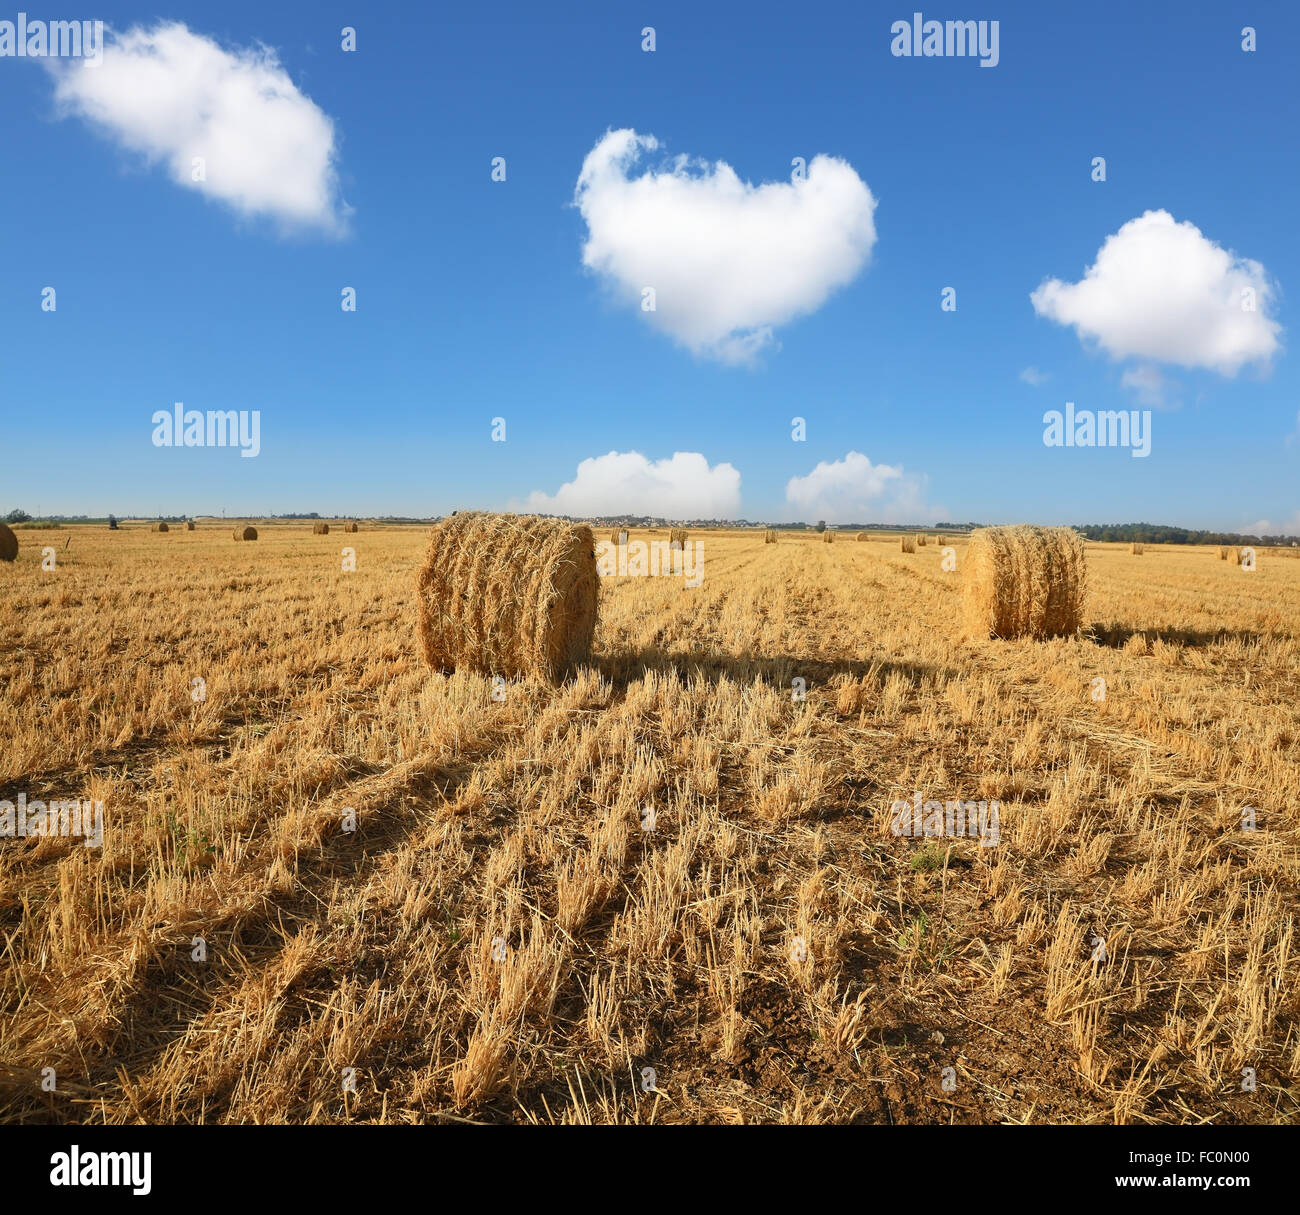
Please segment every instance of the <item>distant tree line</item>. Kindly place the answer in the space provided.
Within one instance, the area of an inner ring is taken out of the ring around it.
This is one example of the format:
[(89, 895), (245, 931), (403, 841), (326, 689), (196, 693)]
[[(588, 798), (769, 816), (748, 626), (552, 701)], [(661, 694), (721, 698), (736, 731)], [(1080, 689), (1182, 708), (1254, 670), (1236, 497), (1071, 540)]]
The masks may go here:
[(1156, 544), (1204, 545), (1238, 545), (1250, 543), (1268, 545), (1290, 545), (1295, 538), (1282, 535), (1255, 535), (1191, 529), (1145, 523), (1128, 523), (1103, 525), (1078, 525), (1077, 530), (1088, 540), (1111, 542), (1136, 542)]

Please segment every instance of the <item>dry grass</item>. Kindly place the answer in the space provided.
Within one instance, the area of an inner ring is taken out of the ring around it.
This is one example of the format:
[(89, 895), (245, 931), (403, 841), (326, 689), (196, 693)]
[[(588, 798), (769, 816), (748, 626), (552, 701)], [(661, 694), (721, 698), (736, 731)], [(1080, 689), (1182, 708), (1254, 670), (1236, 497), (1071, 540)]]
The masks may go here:
[[(1270, 561), (1249, 577), (1176, 545), (1136, 568), (1120, 544), (1089, 548), (1089, 632), (1050, 641), (971, 645), (958, 639), (959, 579), (882, 544), (807, 550), (796, 563), (741, 534), (707, 533), (707, 577), (694, 591), (671, 579), (607, 579), (591, 661), (563, 685), (520, 678), (496, 701), (488, 676), (429, 672), (411, 632), (426, 528), (368, 527), (364, 560), (349, 574), (298, 525), (265, 525), (260, 543), (231, 550), (225, 525), (201, 523), (190, 544), (159, 546), (144, 529), (29, 532), (32, 547), (73, 538), (54, 575), (30, 559), (5, 569), (11, 611), (0, 614), (0, 796), (103, 798), (107, 823), (102, 851), (57, 838), (0, 842), (0, 1122), (477, 1122), (1278, 1123), (1300, 1121), (1300, 1018), (1295, 935), (1300, 877), (1300, 561)], [(1000, 800), (1001, 844), (898, 838), (888, 830), (892, 800), (924, 796)], [(40, 1091), (43, 1067), (56, 1069), (58, 1092)], [(644, 1067), (656, 1069), (658, 1095), (641, 1091)], [(356, 1068), (356, 1094), (342, 1092), (342, 1068)]]
[(434, 669), (447, 672), (465, 668), (491, 675), (511, 677), (527, 674), (556, 679), (589, 656), (597, 616), (598, 586), (593, 536), (589, 527), (541, 517), (464, 512), (434, 525), (417, 583), (419, 641), (424, 658)]
[(963, 613), (968, 634), (977, 638), (1043, 638), (1075, 635), (1083, 625), (1087, 576), (1084, 541), (1073, 529), (1024, 526), (978, 528), (972, 535), (963, 566)]

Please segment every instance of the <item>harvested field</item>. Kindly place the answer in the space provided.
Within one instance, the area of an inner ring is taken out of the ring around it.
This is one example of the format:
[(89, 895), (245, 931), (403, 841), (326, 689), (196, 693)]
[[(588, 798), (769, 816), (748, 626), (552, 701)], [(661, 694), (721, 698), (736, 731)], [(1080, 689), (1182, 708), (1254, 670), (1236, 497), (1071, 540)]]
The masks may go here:
[[(1126, 545), (1088, 545), (1087, 623), (1078, 638), (971, 642), (960, 637), (962, 537), (956, 573), (890, 545), (767, 547), (745, 532), (696, 531), (708, 559), (698, 589), (671, 578), (605, 579), (591, 661), (565, 682), (430, 671), (417, 647), (415, 578), (429, 548), (429, 527), (369, 526), (354, 574), (300, 525), (263, 525), (257, 545), (232, 545), (227, 523), (173, 546), (139, 530), (80, 527), (24, 533), (24, 557), (0, 571), (11, 600), (34, 610), (0, 614), (0, 797), (102, 799), (106, 823), (102, 850), (59, 837), (0, 841), (0, 1122), (474, 1122), (1287, 1123), (1300, 1120), (1300, 1037), (1295, 928), (1300, 880), (1300, 561), (1262, 559), (1250, 574), (1200, 549), (1160, 546), (1159, 561), (1132, 563)], [(1000, 842), (893, 835), (893, 803), (916, 798), (999, 803)], [(55, 576), (25, 556), (72, 536)], [(340, 1068), (356, 1067), (357, 1094), (340, 1095)], [(39, 1091), (43, 1067), (57, 1069), (59, 1093)]]

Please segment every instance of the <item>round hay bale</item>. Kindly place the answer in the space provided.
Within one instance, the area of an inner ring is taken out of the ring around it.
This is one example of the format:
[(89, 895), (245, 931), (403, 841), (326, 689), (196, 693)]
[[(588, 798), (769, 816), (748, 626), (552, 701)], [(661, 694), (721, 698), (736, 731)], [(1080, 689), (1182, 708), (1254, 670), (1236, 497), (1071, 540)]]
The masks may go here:
[(434, 669), (448, 671), (463, 668), (509, 677), (534, 673), (554, 680), (589, 657), (597, 618), (599, 584), (592, 531), (588, 526), (533, 516), (471, 512), (448, 518), (433, 526), (426, 555), (416, 580), (418, 639), (424, 660)]
[(1083, 540), (1073, 529), (1022, 525), (979, 529), (972, 533), (964, 567), (963, 603), (966, 626), (971, 635), (983, 638), (1046, 637), (1074, 635), (1082, 625), (1086, 583), (1086, 563)]
[(185, 526), (187, 531), (193, 531), (197, 528), (193, 520), (187, 521)]
[(358, 533), (358, 524), (354, 521), (350, 521), (344, 525), (343, 529), (345, 533)]
[(764, 544), (777, 543), (777, 532), (773, 529), (766, 529), (764, 536)]
[(869, 532), (861, 531), (855, 537), (855, 542), (869, 542), (871, 539)]
[(688, 537), (687, 529), (669, 528), (669, 544), (670, 548), (684, 548)]
[(313, 534), (320, 535), (327, 535), (330, 529), (328, 524), (322, 521), (316, 521), (313, 525)]
[(234, 531), (234, 539), (237, 541), (253, 541), (257, 540), (258, 536), (257, 530), (249, 524), (244, 526), (236, 527)]
[(1144, 551), (1144, 544), (1140, 542), (1132, 542), (1130, 545), (1130, 553), (1133, 555), (1143, 555)]
[(610, 542), (617, 547), (624, 547), (628, 544), (629, 534), (626, 529), (616, 529), (611, 532)]
[(1241, 551), (1240, 547), (1234, 546), (1229, 547), (1228, 559), (1232, 565), (1240, 565), (1241, 561)]
[(925, 547), (927, 544), (927, 537), (923, 534), (919, 534), (915, 537), (916, 547)]
[(153, 524), (151, 530), (158, 533), (165, 533), (169, 531), (168, 523), (159, 521)]
[(12, 562), (16, 559), (18, 551), (18, 543), (16, 535), (6, 523), (0, 523), (0, 561)]
[(828, 544), (834, 542), (834, 533), (828, 528), (823, 534), (823, 542)]
[(934, 543), (939, 546), (945, 545), (945, 537), (941, 534), (937, 534), (934, 538)]
[(916, 542), (914, 537), (908, 536), (900, 536), (900, 551), (904, 553), (915, 553), (916, 549)]

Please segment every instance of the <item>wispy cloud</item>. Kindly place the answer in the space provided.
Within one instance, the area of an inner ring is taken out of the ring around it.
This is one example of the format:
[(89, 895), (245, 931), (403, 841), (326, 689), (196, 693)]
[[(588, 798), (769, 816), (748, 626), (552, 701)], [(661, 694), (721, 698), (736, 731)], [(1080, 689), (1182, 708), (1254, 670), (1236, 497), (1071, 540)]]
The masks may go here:
[(90, 66), (78, 60), (43, 60), (54, 76), (56, 102), (61, 113), (80, 117), (124, 148), (166, 168), (173, 183), (216, 200), (246, 217), (269, 217), (287, 229), (312, 229), (331, 235), (342, 234), (349, 208), (340, 200), (336, 170), (337, 146), (333, 121), (292, 82), (272, 49), (263, 46), (230, 50), (174, 21), (147, 28), (136, 27), (107, 41), (100, 66)]
[(1126, 369), (1121, 376), (1121, 387), (1131, 391), (1136, 395), (1140, 403), (1151, 408), (1164, 409), (1170, 407), (1169, 391), (1178, 387), (1163, 375), (1156, 367), (1148, 364)]
[(1028, 366), (1019, 373), (1019, 380), (1035, 388), (1040, 387), (1048, 381), (1049, 375), (1034, 366)]

